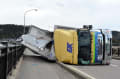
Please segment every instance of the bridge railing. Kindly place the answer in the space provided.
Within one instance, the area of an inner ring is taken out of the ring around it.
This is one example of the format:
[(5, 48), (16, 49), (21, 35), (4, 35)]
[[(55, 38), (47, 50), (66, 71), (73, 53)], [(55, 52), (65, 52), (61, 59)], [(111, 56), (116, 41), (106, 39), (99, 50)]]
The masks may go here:
[(120, 46), (112, 46), (112, 55), (115, 56), (120, 56)]
[(25, 47), (18, 43), (17, 42), (11, 43), (8, 41), (4, 42), (0, 42), (0, 79), (7, 79), (8, 74), (12, 74), (12, 69), (16, 68), (16, 65), (19, 60), (23, 54)]

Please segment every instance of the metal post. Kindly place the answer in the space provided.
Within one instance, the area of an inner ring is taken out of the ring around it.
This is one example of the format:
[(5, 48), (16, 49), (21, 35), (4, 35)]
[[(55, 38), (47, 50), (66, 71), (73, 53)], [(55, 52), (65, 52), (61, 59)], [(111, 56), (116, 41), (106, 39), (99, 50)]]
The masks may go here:
[(118, 48), (118, 56), (120, 56), (120, 48)]
[(31, 9), (24, 12), (24, 27), (23, 34), (25, 34), (25, 26), (26, 28), (25, 24), (26, 20), (25, 22), (26, 18), (26, 14), (31, 11), (37, 11), (39, 9)]
[(8, 46), (8, 42), (6, 42), (6, 51), (7, 49), (6, 54), (6, 72), (5, 79), (7, 79), (8, 71), (8, 54), (9, 50)]
[(24, 25), (23, 34), (25, 34), (25, 12), (24, 15)]

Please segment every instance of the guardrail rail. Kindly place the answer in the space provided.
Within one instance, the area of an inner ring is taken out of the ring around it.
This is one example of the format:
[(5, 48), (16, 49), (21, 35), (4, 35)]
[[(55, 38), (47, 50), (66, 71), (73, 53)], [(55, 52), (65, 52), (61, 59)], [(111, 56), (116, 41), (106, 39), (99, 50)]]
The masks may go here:
[(19, 43), (15, 41), (16, 42), (12, 43), (8, 41), (4, 41), (0, 42), (0, 79), (7, 79), (8, 74), (12, 74), (12, 69), (15, 69), (16, 67), (16, 65), (19, 60), (23, 54), (25, 47)]

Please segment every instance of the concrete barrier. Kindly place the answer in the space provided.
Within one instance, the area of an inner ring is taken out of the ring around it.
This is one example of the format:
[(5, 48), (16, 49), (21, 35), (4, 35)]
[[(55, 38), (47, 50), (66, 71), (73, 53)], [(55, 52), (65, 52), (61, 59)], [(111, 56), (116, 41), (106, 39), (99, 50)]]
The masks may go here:
[(72, 66), (70, 66), (60, 62), (57, 62), (58, 64), (68, 70), (75, 75), (76, 75), (80, 78), (78, 79), (97, 79), (93, 77), (82, 71), (77, 69), (78, 68), (76, 68)]

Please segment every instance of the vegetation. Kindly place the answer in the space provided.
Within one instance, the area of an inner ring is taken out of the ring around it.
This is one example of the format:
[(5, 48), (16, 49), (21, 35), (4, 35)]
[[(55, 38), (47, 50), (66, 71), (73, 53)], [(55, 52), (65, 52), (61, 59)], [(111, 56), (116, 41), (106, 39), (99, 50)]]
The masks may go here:
[[(24, 27), (25, 26), (21, 25), (7, 24), (3, 24), (5, 25), (0, 25), (0, 40), (14, 39), (19, 38), (23, 33)], [(27, 33), (29, 28), (30, 27), (26, 27), (26, 32), (24, 33)]]

